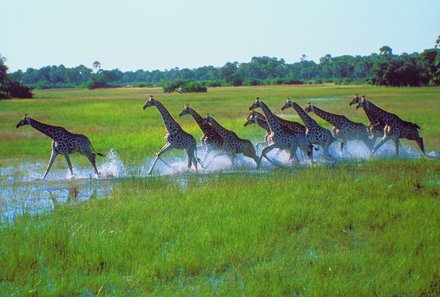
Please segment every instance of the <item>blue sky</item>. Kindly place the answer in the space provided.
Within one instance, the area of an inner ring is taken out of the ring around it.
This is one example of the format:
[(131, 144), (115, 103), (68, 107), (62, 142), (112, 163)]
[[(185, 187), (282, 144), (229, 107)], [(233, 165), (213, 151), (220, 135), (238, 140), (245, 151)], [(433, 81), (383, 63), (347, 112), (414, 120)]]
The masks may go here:
[(419, 52), (432, 47), (440, 32), (440, 0), (365, 0), (361, 1), (337, 0), (330, 1), (318, 0), (273, 0), (269, 1), (251, 0), (221, 0), (217, 1), (203, 0), (127, 0), (123, 1), (103, 0), (3, 0), (1, 5), (3, 21), (0, 37), (0, 54), (4, 56), (10, 71), (62, 64), (69, 68), (82, 64), (91, 68), (94, 61), (99, 61), (104, 69), (118, 68), (124, 71), (141, 69), (146, 70), (178, 68), (194, 68), (207, 65), (222, 66), (227, 62), (248, 62), (253, 56), (266, 56), (283, 58), (289, 63), (297, 62), (304, 53), (308, 59), (318, 62), (320, 57), (329, 54), (333, 56), (347, 55), (366, 55), (375, 52), (384, 45), (389, 45), (395, 54)]

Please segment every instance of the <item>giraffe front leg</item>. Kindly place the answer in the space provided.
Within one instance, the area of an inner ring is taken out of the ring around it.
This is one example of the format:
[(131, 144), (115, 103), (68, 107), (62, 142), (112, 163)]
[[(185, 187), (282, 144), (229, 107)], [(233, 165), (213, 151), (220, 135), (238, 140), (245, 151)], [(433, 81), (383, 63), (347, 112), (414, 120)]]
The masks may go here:
[(387, 125), (384, 129), (384, 135), (380, 142), (373, 148), (372, 152), (370, 157), (372, 157), (377, 150), (387, 141), (391, 138), (390, 135), (389, 130), (386, 128), (388, 127)]
[(54, 148), (51, 153), (51, 156), (45, 173), (43, 177), (43, 179), (45, 179), (54, 161), (58, 154), (58, 153)]
[(70, 160), (69, 153), (65, 153), (63, 154), (65, 158), (69, 168), (70, 172), (73, 178), (73, 175), (74, 177), (72, 165)]
[(156, 153), (156, 157), (154, 162), (148, 174), (151, 175), (154, 168), (158, 160), (160, 159), (167, 165), (171, 167), (171, 166), (166, 163), (165, 161), (160, 158), (161, 154), (162, 154), (172, 148), (171, 144), (170, 143), (166, 143), (158, 153)]
[(269, 146), (264, 148), (260, 157), (258, 161), (257, 166), (256, 168), (259, 169), (263, 157), (269, 161), (269, 162), (275, 166), (277, 166), (273, 161), (269, 159), (266, 155), (268, 153), (276, 147), (275, 144), (273, 144)]
[(400, 143), (399, 138), (394, 138), (393, 140), (395, 147), (395, 151), (396, 157), (397, 159), (399, 155), (399, 151)]

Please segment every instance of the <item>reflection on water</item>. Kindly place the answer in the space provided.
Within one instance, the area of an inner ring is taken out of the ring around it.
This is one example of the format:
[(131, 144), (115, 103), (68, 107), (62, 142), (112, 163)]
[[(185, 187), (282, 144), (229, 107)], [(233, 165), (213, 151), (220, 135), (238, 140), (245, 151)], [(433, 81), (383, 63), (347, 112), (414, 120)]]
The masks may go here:
[(107, 196), (111, 193), (113, 184), (111, 180), (67, 180), (63, 181), (47, 181), (21, 182), (17, 181), (13, 182), (2, 182), (0, 186), (0, 216), (1, 222), (12, 222), (15, 217), (25, 214), (33, 214), (51, 210), (62, 205), (95, 198)]

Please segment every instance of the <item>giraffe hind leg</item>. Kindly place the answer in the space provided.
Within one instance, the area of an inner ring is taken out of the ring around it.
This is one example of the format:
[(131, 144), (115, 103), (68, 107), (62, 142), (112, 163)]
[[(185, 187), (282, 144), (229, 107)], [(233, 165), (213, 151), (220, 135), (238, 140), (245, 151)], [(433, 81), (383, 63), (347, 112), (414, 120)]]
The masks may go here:
[(73, 172), (73, 170), (71, 162), (69, 155), (69, 153), (65, 153), (63, 154), (65, 158), (69, 168), (70, 172), (72, 176), (74, 175)]
[(93, 167), (96, 174), (99, 175), (99, 173), (96, 166), (96, 156), (95, 154), (90, 152), (91, 153), (86, 154), (87, 157), (91, 163)]

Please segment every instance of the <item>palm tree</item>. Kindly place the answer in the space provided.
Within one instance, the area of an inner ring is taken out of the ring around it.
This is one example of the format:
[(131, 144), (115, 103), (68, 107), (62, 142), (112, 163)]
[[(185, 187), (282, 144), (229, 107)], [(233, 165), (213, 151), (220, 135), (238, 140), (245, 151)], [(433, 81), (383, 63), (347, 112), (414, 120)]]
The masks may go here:
[(93, 69), (96, 71), (94, 72), (99, 72), (101, 68), (101, 63), (99, 61), (95, 61), (94, 63), (93, 61)]

